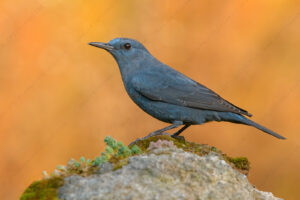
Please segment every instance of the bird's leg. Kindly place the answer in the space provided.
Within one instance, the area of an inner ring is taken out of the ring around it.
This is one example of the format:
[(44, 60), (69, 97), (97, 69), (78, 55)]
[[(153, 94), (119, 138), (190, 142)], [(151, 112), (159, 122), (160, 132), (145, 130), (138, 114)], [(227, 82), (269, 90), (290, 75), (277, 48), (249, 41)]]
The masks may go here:
[[(143, 140), (153, 136), (159, 135), (163, 135), (164, 132), (168, 130), (176, 128), (182, 125), (183, 123), (180, 121), (174, 121), (172, 125), (166, 127), (155, 131), (140, 139), (137, 139), (133, 142), (129, 144), (132, 145), (139, 141), (139, 140)], [(166, 132), (165, 135), (167, 134)]]
[(190, 124), (185, 124), (184, 126), (172, 135), (172, 137), (175, 137), (180, 135), (180, 133), (181, 133), (190, 126), (192, 125)]
[(185, 141), (185, 140), (184, 136), (180, 136), (180, 132), (181, 133), (191, 125), (192, 124), (185, 124), (184, 126), (172, 135), (170, 136), (173, 137), (175, 139)]
[(166, 127), (155, 131), (151, 133), (147, 136), (145, 137), (149, 137), (158, 135), (162, 135), (162, 133), (168, 130), (176, 128), (182, 124), (173, 124), (171, 125)]

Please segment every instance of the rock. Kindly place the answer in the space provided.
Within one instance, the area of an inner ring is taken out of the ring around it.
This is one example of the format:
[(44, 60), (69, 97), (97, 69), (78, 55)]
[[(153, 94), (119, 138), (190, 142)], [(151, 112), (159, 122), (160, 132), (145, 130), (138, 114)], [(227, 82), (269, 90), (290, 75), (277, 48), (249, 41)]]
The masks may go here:
[(212, 151), (206, 155), (200, 156), (194, 153), (185, 151), (172, 145), (165, 146), (152, 144), (148, 151), (140, 155), (133, 156), (128, 158), (128, 164), (116, 170), (112, 166), (108, 165), (99, 173), (84, 177), (77, 175), (73, 175), (65, 178), (63, 186), (59, 188), (58, 195), (60, 199), (72, 200), (74, 199), (83, 200), (87, 199), (100, 200), (156, 200), (166, 199), (170, 200), (181, 199), (193, 200), (200, 199), (228, 199), (232, 200), (237, 199), (264, 199), (268, 200), (275, 199), (280, 199), (273, 196), (272, 193), (259, 191), (249, 183), (246, 176), (235, 169), (226, 161), (216, 153)]
[(138, 140), (127, 146), (109, 136), (104, 139), (106, 145), (105, 152), (103, 152), (92, 160), (81, 157), (79, 161), (71, 159), (66, 166), (59, 165), (55, 171), (49, 175), (44, 171), (44, 179), (32, 183), (24, 192), (20, 198), (22, 200), (54, 199), (77, 200), (93, 199), (94, 200), (141, 200), (170, 199), (189, 200), (200, 199), (204, 200), (209, 199), (240, 199), (267, 200), (280, 199), (275, 197), (272, 193), (259, 191), (252, 185), (248, 181), (246, 176), (250, 168), (250, 164), (247, 158), (243, 157), (231, 158), (216, 148), (208, 145), (195, 143), (186, 141), (182, 138), (173, 138), (167, 135), (160, 135)]

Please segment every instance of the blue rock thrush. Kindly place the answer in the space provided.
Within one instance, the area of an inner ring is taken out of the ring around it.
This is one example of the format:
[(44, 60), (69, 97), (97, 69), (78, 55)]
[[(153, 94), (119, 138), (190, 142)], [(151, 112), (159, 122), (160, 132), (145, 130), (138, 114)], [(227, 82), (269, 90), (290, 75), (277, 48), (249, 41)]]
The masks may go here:
[(173, 124), (153, 132), (148, 135), (150, 136), (162, 134), (166, 131), (183, 125), (183, 127), (173, 134), (172, 137), (177, 137), (183, 131), (191, 125), (197, 125), (212, 121), (223, 121), (230, 122), (252, 126), (260, 130), (280, 139), (285, 139), (284, 137), (248, 119), (244, 115), (251, 117), (251, 114), (227, 101), (211, 90), (161, 62), (151, 55), (149, 51), (139, 42), (135, 40), (127, 38), (116, 38), (107, 43), (95, 42), (89, 43), (90, 45), (104, 49), (110, 53), (115, 59), (119, 67), (124, 85), (128, 94), (135, 103), (148, 114), (164, 122)]

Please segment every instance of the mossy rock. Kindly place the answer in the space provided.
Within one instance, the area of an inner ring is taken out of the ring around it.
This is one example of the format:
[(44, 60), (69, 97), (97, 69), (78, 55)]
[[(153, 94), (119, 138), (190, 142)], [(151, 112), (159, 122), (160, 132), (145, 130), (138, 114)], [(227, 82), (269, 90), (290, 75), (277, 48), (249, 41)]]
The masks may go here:
[(52, 178), (40, 180), (33, 183), (26, 189), (20, 198), (20, 200), (58, 200), (58, 188), (62, 186), (63, 186), (64, 181), (63, 177), (50, 177)]
[(131, 145), (135, 144), (144, 152), (146, 152), (151, 142), (155, 142), (159, 140), (165, 140), (172, 141), (177, 148), (181, 148), (185, 151), (193, 153), (198, 155), (201, 156), (209, 154), (210, 152), (214, 152), (215, 153), (222, 158), (227, 162), (233, 167), (242, 173), (246, 175), (247, 175), (250, 169), (250, 163), (246, 157), (241, 157), (233, 158), (228, 156), (219, 150), (215, 147), (204, 144), (199, 144), (185, 141), (183, 138), (174, 138), (167, 135), (161, 135), (157, 136), (153, 136), (143, 140), (138, 140)]
[[(116, 148), (113, 152), (108, 148), (109, 151), (106, 151), (106, 153), (102, 153), (102, 158), (109, 158), (103, 162), (108, 162), (112, 164), (114, 170), (119, 169), (128, 164), (129, 157), (137, 155), (143, 153), (147, 153), (150, 151), (148, 149), (151, 142), (156, 142), (159, 140), (163, 140), (172, 141), (175, 146), (187, 152), (190, 152), (202, 156), (207, 155), (211, 153), (215, 154), (228, 163), (233, 167), (242, 173), (246, 175), (248, 174), (250, 168), (250, 164), (247, 158), (243, 157), (232, 158), (223, 153), (215, 147), (204, 144), (197, 144), (192, 142), (188, 142), (183, 139), (185, 138), (174, 138), (167, 135), (161, 135), (157, 136), (153, 136), (142, 140), (138, 140), (130, 145), (128, 147), (119, 142), (114, 141), (111, 137), (106, 137), (106, 140), (109, 139), (106, 143), (109, 146), (115, 147), (108, 142), (111, 141), (129, 152), (128, 154), (123, 153)], [(51, 176), (48, 178), (37, 181), (31, 184), (24, 192), (20, 198), (22, 200), (58, 200), (58, 191), (59, 187), (63, 186), (64, 178), (72, 175), (87, 176), (95, 174), (99, 169), (100, 165), (92, 165), (91, 162), (87, 162), (82, 158), (80, 163), (74, 160), (68, 164), (67, 170), (63, 171), (60, 175)]]

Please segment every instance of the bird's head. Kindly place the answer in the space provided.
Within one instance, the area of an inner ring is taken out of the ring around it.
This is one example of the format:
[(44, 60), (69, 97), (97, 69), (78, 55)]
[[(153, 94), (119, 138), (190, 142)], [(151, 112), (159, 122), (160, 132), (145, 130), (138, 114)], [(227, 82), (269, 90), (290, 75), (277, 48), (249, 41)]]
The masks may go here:
[(96, 47), (101, 48), (111, 53), (118, 63), (119, 65), (121, 64), (132, 63), (143, 60), (143, 59), (148, 58), (150, 54), (146, 48), (139, 42), (133, 39), (125, 38), (116, 38), (106, 43), (98, 42), (94, 42), (88, 43), (91, 45)]

